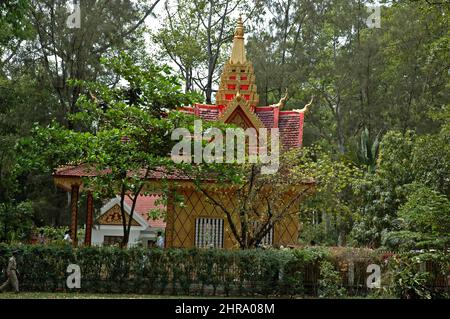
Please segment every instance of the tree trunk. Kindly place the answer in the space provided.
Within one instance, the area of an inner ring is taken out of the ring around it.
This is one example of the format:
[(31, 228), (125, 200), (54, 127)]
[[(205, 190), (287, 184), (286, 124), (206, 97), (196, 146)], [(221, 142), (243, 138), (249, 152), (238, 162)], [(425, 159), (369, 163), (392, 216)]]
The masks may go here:
[(345, 141), (343, 129), (342, 119), (340, 107), (339, 105), (336, 105), (336, 119), (337, 127), (338, 149), (341, 154), (344, 154), (345, 152), (345, 147), (344, 145)]

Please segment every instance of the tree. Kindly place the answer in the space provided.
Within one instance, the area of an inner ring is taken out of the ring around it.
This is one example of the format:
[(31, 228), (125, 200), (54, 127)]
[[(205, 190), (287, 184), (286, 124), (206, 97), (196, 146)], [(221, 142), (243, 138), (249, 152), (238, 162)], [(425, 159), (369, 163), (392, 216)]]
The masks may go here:
[(388, 132), (383, 138), (380, 144), (380, 152), (377, 165), (377, 169), (374, 174), (367, 173), (366, 176), (357, 183), (355, 189), (357, 195), (362, 197), (359, 217), (357, 219), (352, 234), (358, 243), (371, 246), (379, 246), (381, 242), (381, 238), (384, 233), (394, 229), (398, 208), (405, 199), (405, 194), (402, 187), (414, 181), (413, 168), (410, 158), (412, 150), (414, 146), (414, 136), (413, 132), (408, 132), (404, 135), (398, 132)]
[(417, 137), (414, 148), (412, 152), (412, 166), (414, 170), (415, 180), (446, 196), (450, 196), (450, 180), (448, 172), (450, 172), (450, 161), (448, 160), (450, 157), (450, 132), (443, 130), (440, 133), (423, 135)]
[[(291, 1), (268, 1), (267, 7), (272, 17), (269, 21), (271, 29), (269, 33), (266, 26), (249, 40), (249, 54), (250, 58), (256, 57), (255, 66), (257, 83), (263, 101), (267, 104), (279, 99), (285, 88), (289, 89), (291, 98), (288, 102), (287, 109), (295, 107), (295, 104), (304, 102), (310, 96), (314, 94), (318, 99), (319, 104), (327, 108), (316, 108), (310, 119), (312, 126), (305, 128), (305, 139), (312, 144), (316, 139), (309, 141), (310, 131), (324, 139), (332, 139), (343, 154), (346, 141), (345, 118), (349, 104), (345, 97), (349, 95), (350, 82), (348, 56), (348, 51), (352, 49), (349, 44), (355, 35), (356, 25), (362, 10), (357, 8), (354, 1), (323, 1), (293, 0)], [(267, 45), (259, 43), (264, 41)]]
[(189, 3), (182, 1), (178, 1), (176, 8), (172, 12), (169, 8), (169, 2), (165, 1), (165, 18), (166, 24), (158, 33), (154, 35), (155, 42), (161, 45), (163, 52), (163, 56), (167, 55), (172, 62), (176, 64), (185, 82), (185, 92), (193, 91), (201, 76), (201, 64), (207, 60), (207, 53), (203, 45), (205, 41), (203, 33), (199, 32), (200, 26), (200, 21), (192, 10), (185, 10), (189, 7)]
[(26, 13), (30, 6), (30, 0), (18, 0), (16, 1), (6, 0), (1, 2), (0, 3), (0, 30), (2, 30), (0, 37), (0, 67), (3, 67), (4, 64), (11, 60), (19, 48), (23, 40), (27, 39), (32, 35), (32, 31), (30, 22), (26, 17)]
[(413, 185), (409, 195), (407, 196), (406, 201), (399, 209), (398, 213), (399, 217), (403, 219), (406, 225), (406, 229), (411, 231), (439, 236), (449, 236), (450, 232), (450, 200), (444, 195), (425, 186), (419, 184)]
[[(148, 188), (146, 182), (149, 177), (163, 167), (161, 174), (171, 174), (171, 161), (168, 156), (173, 145), (169, 134), (174, 128), (182, 125), (187, 118), (178, 112), (171, 112), (167, 115), (167, 111), (181, 105), (193, 103), (195, 96), (183, 94), (177, 77), (172, 75), (168, 66), (157, 66), (149, 62), (143, 65), (134, 65), (135, 61), (123, 53), (120, 57), (104, 62), (106, 66), (127, 83), (125, 87), (111, 88), (104, 84), (97, 82), (75, 83), (86, 88), (86, 94), (81, 95), (78, 100), (78, 105), (84, 112), (73, 115), (72, 120), (85, 130), (83, 131), (68, 129), (56, 123), (43, 127), (36, 127), (33, 132), (33, 138), (22, 140), (20, 147), (23, 167), (53, 170), (59, 165), (83, 165), (87, 171), (96, 173), (94, 177), (84, 179), (85, 186), (102, 198), (111, 198), (120, 193), (123, 234), (122, 246), (127, 246), (132, 220), (138, 196), (155, 190)], [(124, 205), (125, 197), (129, 197), (132, 202), (130, 214), (128, 220)]]
[[(426, 209), (427, 205), (445, 207), (440, 201), (441, 196), (448, 196), (448, 160), (450, 152), (448, 136), (441, 134), (418, 136), (412, 132), (402, 133), (390, 131), (384, 136), (380, 145), (380, 153), (377, 164), (377, 169), (374, 174), (368, 174), (356, 184), (356, 195), (361, 196), (361, 206), (359, 216), (352, 233), (358, 243), (379, 246), (383, 238), (387, 233), (402, 230), (402, 224), (398, 219), (401, 206), (404, 215), (406, 207), (412, 210), (414, 205), (417, 205), (419, 200), (429, 196), (429, 200), (413, 210)], [(407, 206), (402, 206), (411, 201)]]
[[(200, 0), (188, 1), (178, 0), (175, 5), (169, 7), (167, 1), (165, 8), (165, 27), (156, 35), (155, 39), (162, 47), (164, 53), (168, 55), (169, 59), (177, 65), (183, 75), (187, 88), (192, 90), (195, 86), (204, 92), (206, 103), (211, 104), (212, 100), (213, 87), (219, 76), (219, 66), (224, 59), (223, 50), (232, 41), (235, 22), (229, 17), (236, 12), (245, 13), (246, 17), (245, 21), (251, 18), (256, 18), (261, 7), (261, 1), (257, 1), (251, 5), (245, 2), (233, 0)], [(206, 42), (206, 50), (203, 48)]]
[(270, 14), (266, 16), (270, 26), (263, 24), (253, 32), (248, 44), (248, 56), (254, 62), (258, 91), (264, 104), (270, 104), (279, 99), (285, 88), (289, 88), (290, 98), (287, 102), (286, 109), (294, 108), (297, 103), (303, 103), (312, 95), (317, 96), (315, 106), (303, 133), (306, 146), (319, 141), (336, 149), (342, 154), (356, 156), (360, 134), (366, 127), (372, 136), (393, 129), (405, 132), (410, 128), (420, 134), (437, 132), (436, 121), (427, 117), (427, 112), (439, 109), (447, 103), (448, 69), (448, 35), (448, 7), (441, 3), (432, 4), (421, 2), (400, 1), (381, 7), (381, 28), (370, 28), (365, 24), (369, 14), (366, 10), (366, 6), (374, 4), (373, 1), (356, 0), (352, 1), (333, 0), (328, 1), (291, 0), (287, 1), (267, 1), (265, 7)]
[(13, 201), (11, 202), (0, 203), (0, 241), (5, 241), (9, 242), (14, 241), (24, 240), (28, 239), (32, 228), (32, 210), (31, 203), (25, 201), (18, 203)]
[(405, 201), (400, 207), (398, 211), (398, 218), (395, 222), (397, 226), (394, 230), (385, 233), (382, 237), (382, 245), (390, 249), (421, 249), (425, 248), (442, 249), (446, 250), (450, 243), (450, 239), (449, 235), (450, 231), (450, 202), (446, 196), (422, 184), (416, 182), (407, 186), (408, 194)]
[(363, 171), (351, 162), (341, 157), (331, 154), (326, 150), (319, 146), (312, 146), (303, 150), (307, 155), (305, 162), (310, 171), (310, 175), (318, 181), (314, 194), (306, 199), (300, 206), (300, 219), (302, 223), (302, 231), (300, 235), (301, 239), (308, 243), (312, 240), (318, 244), (339, 245), (345, 245), (347, 237), (352, 228), (356, 210), (358, 203), (357, 198), (354, 194), (353, 185), (357, 183), (363, 176)]
[(117, 78), (109, 78), (107, 73), (99, 62), (100, 57), (112, 57), (122, 51), (130, 48), (135, 43), (139, 44), (144, 22), (152, 13), (159, 0), (151, 1), (113, 1), (107, 0), (81, 1), (80, 6), (81, 23), (80, 28), (68, 29), (66, 23), (70, 14), (64, 1), (52, 0), (37, 0), (32, 2), (29, 14), (34, 28), (37, 34), (37, 39), (33, 44), (33, 50), (37, 53), (36, 60), (40, 61), (50, 80), (53, 89), (65, 114), (72, 114), (77, 112), (76, 103), (82, 89), (77, 85), (68, 85), (67, 80), (74, 79), (86, 81), (107, 80), (111, 83), (115, 83)]
[(198, 171), (193, 176), (198, 189), (212, 205), (219, 207), (229, 223), (231, 233), (241, 249), (247, 249), (259, 246), (262, 240), (274, 227), (285, 219), (296, 218), (298, 214), (298, 206), (300, 201), (314, 190), (314, 183), (306, 170), (301, 170), (304, 164), (302, 154), (297, 150), (281, 155), (278, 172), (273, 174), (264, 174), (261, 163), (235, 164), (222, 164), (220, 174), (217, 170), (217, 164), (212, 171), (213, 176), (217, 176), (215, 183), (222, 183), (223, 191), (218, 192), (209, 190), (204, 180), (204, 174), (210, 170), (204, 165), (197, 167)]
[(0, 123), (0, 140), (3, 147), (0, 150), (0, 202), (11, 210), (22, 204), (30, 206), (32, 210), (32, 219), (35, 224), (51, 223), (57, 225), (60, 221), (61, 208), (68, 201), (51, 187), (51, 177), (37, 174), (25, 177), (15, 173), (15, 169), (17, 156), (14, 149), (16, 142), (21, 138), (28, 135), (34, 123), (47, 124), (53, 119), (61, 120), (65, 115), (58, 111), (58, 104), (49, 87), (50, 83), (41, 69), (28, 61), (31, 59), (30, 52), (24, 57), (23, 53), (34, 36), (32, 25), (27, 13), (30, 9), (30, 1), (3, 1), (0, 5), (2, 9), (2, 15), (0, 21), (3, 36), (0, 45), (0, 50), (3, 59), (0, 64)]
[(141, 45), (144, 19), (151, 15), (154, 7), (159, 1), (81, 1), (81, 28), (70, 29), (65, 25), (70, 14), (66, 5), (72, 1), (47, 0), (43, 1), (26, 0), (0, 1), (0, 95), (0, 140), (3, 146), (0, 151), (0, 201), (12, 206), (28, 199), (32, 204), (34, 222), (38, 225), (49, 224), (58, 225), (66, 223), (64, 209), (68, 210), (67, 194), (55, 188), (50, 175), (37, 171), (32, 174), (17, 175), (14, 171), (17, 156), (14, 152), (14, 146), (18, 139), (30, 135), (30, 130), (35, 122), (45, 126), (52, 120), (69, 125), (67, 114), (77, 112), (76, 103), (77, 97), (81, 92), (81, 87), (69, 86), (67, 82), (69, 78), (106, 82), (114, 84), (116, 80), (99, 62), (101, 56), (115, 55), (121, 49), (127, 49), (135, 55), (134, 47)]
[[(265, 174), (261, 172), (262, 163), (232, 164), (216, 164), (213, 169), (209, 170), (207, 165), (202, 165), (195, 180), (199, 191), (206, 196), (207, 200), (221, 210), (229, 223), (231, 232), (240, 248), (245, 249), (259, 246), (264, 237), (277, 225), (286, 220), (298, 220), (300, 212), (305, 213), (309, 207), (309, 212), (314, 209), (304, 203), (316, 198), (323, 201), (328, 200), (327, 205), (337, 197), (330, 199), (330, 193), (338, 193), (346, 187), (349, 174), (354, 171), (349, 166), (337, 164), (333, 165), (329, 157), (314, 148), (303, 148), (290, 150), (281, 154), (278, 171), (273, 174)], [(198, 177), (206, 172), (211, 172), (212, 176), (217, 176), (217, 183), (221, 183), (221, 191), (210, 190), (202, 178)], [(335, 207), (335, 213), (340, 215), (342, 207)], [(327, 206), (324, 201), (323, 207)]]

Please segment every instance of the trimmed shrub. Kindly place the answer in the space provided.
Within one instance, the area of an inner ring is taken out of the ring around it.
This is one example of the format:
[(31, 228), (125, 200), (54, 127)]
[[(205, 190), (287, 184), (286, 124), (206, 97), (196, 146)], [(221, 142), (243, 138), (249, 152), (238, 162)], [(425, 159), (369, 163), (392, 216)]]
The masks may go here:
[[(378, 263), (384, 268), (387, 260), (381, 252), (357, 249), (339, 249), (315, 247), (293, 250), (236, 250), (190, 249), (150, 249), (140, 248), (122, 249), (115, 247), (85, 247), (74, 249), (70, 246), (31, 245), (11, 246), (0, 244), (0, 268), (5, 268), (11, 251), (15, 249), (20, 250), (17, 259), (20, 274), (19, 278), (21, 289), (27, 291), (70, 291), (66, 286), (68, 264), (78, 264), (81, 270), (81, 288), (76, 291), (99, 293), (136, 293), (159, 294), (210, 295), (238, 295), (287, 296), (310, 295), (324, 297), (339, 297), (345, 292), (343, 288), (349, 288), (348, 294), (367, 294), (365, 283), (367, 277), (366, 268), (370, 263)], [(403, 271), (404, 261), (413, 262), (418, 255), (399, 255), (389, 256), (390, 272), (386, 273), (382, 268), (383, 280), (390, 277), (391, 293), (403, 297), (410, 286), (418, 287), (416, 293), (422, 297), (429, 297), (419, 289), (441, 282), (448, 270), (448, 257), (439, 257), (424, 254), (418, 256), (439, 267), (430, 266), (430, 276), (425, 279), (415, 277), (410, 280), (413, 284), (403, 286), (415, 272), (415, 268)], [(346, 285), (350, 260), (354, 266), (355, 286)], [(401, 258), (403, 263), (396, 266), (390, 261), (396, 257)], [(432, 298), (441, 296), (436, 292), (431, 292)]]

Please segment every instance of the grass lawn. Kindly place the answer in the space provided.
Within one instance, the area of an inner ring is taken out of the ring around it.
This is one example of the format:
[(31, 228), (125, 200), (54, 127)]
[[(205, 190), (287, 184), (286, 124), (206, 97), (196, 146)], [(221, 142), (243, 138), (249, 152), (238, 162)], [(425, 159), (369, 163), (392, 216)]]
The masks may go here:
[[(230, 299), (228, 298), (237, 299), (266, 299), (262, 296), (256, 297), (258, 296), (234, 296), (230, 297), (218, 296), (193, 296), (171, 295), (156, 295), (134, 294), (121, 294), (81, 293), (73, 292), (75, 293), (51, 292), (21, 292), (17, 294), (10, 292), (0, 293), (0, 300), (3, 299)], [(337, 299), (395, 299), (393, 296), (383, 296), (369, 295), (367, 296), (345, 296)], [(319, 299), (316, 297), (308, 296), (303, 298), (299, 297), (293, 299)], [(271, 297), (277, 299), (281, 297)]]
[[(196, 298), (206, 299), (215, 298), (213, 297), (180, 296), (162, 295), (153, 295), (131, 294), (103, 294), (81, 293), (62, 293), (54, 292), (56, 293), (44, 292), (21, 292), (17, 294), (9, 292), (0, 293), (0, 299), (198, 299)], [(226, 297), (214, 297), (222, 299)]]

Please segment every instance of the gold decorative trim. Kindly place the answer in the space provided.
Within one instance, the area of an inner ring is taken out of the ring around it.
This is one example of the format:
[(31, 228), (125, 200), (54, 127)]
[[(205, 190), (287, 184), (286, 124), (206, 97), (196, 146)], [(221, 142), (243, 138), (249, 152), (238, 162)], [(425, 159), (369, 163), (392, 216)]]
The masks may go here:
[(240, 108), (248, 119), (252, 124), (255, 129), (264, 128), (265, 126), (255, 113), (250, 110), (250, 106), (248, 101), (241, 96), (236, 96), (232, 101), (230, 105), (226, 108), (225, 112), (220, 115), (218, 119), (226, 123), (229, 118), (233, 115), (234, 111)]

